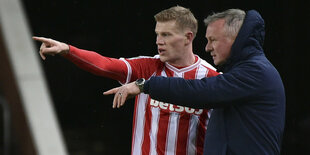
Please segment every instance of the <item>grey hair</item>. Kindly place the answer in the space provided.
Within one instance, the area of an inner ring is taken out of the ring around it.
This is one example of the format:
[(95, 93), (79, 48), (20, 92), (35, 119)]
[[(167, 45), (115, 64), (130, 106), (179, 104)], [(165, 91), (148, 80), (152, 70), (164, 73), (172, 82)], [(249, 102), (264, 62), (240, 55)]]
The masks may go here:
[(238, 9), (228, 9), (228, 10), (210, 15), (205, 19), (204, 20), (205, 25), (206, 27), (211, 23), (220, 19), (225, 19), (225, 29), (228, 36), (232, 37), (236, 37), (241, 27), (246, 14), (245, 11)]

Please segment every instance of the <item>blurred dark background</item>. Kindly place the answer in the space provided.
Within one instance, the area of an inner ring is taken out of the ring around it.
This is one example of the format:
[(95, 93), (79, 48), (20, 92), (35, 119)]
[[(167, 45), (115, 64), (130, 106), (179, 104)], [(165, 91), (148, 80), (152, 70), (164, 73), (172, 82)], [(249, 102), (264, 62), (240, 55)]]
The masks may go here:
[[(286, 125), (282, 150), (282, 155), (303, 154), (310, 153), (309, 137), (310, 127), (309, 98), (308, 92), (309, 84), (307, 76), (309, 72), (308, 56), (309, 49), (307, 45), (310, 40), (309, 24), (310, 12), (303, 6), (309, 6), (309, 2), (304, 1), (274, 0), (247, 1), (229, 0), (198, 0), (194, 1), (184, 0), (159, 0), (153, 1), (149, 0), (137, 1), (115, 0), (96, 1), (92, 0), (55, 0), (51, 1), (41, 0), (23, 0), (22, 2), (25, 7), (25, 12), (29, 22), (32, 34), (36, 36), (42, 36), (55, 39), (75, 46), (84, 49), (95, 51), (105, 56), (117, 58), (122, 57), (132, 57), (140, 55), (152, 56), (156, 54), (155, 35), (154, 31), (155, 23), (153, 16), (160, 11), (175, 5), (179, 5), (190, 8), (199, 21), (199, 27), (198, 34), (194, 42), (194, 52), (212, 64), (211, 57), (204, 50), (206, 42), (203, 20), (208, 14), (231, 8), (239, 8), (245, 10), (255, 9), (260, 12), (265, 21), (266, 27), (266, 37), (264, 47), (266, 55), (281, 74), (286, 90), (287, 102)], [(69, 153), (76, 155), (89, 155), (110, 154), (119, 155), (130, 154), (131, 145), (133, 106), (133, 100), (129, 100), (125, 106), (120, 109), (112, 109), (113, 96), (103, 96), (102, 92), (119, 85), (116, 81), (103, 77), (99, 77), (80, 69), (60, 56), (48, 57), (46, 61), (41, 61), (46, 75), (56, 111)], [(38, 50), (41, 43), (36, 42)]]

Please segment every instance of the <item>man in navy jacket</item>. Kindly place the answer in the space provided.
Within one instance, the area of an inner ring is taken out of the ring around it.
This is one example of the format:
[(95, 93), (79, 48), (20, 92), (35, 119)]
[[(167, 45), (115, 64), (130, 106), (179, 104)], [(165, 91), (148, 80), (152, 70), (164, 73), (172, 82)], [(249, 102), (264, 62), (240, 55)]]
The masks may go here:
[(280, 154), (281, 145), (284, 128), (285, 118), (285, 96), (284, 87), (280, 76), (278, 72), (265, 56), (263, 50), (263, 44), (265, 32), (264, 27), (264, 21), (258, 12), (252, 10), (247, 12), (237, 9), (230, 9), (223, 12), (214, 14), (208, 17), (205, 21), (207, 28), (206, 36), (208, 40), (206, 47), (206, 51), (210, 53), (214, 60), (214, 64), (218, 66), (223, 73), (215, 77), (205, 78), (198, 80), (187, 80), (179, 78), (152, 77), (146, 81), (142, 79), (130, 84), (107, 91), (105, 94), (110, 94), (115, 93), (113, 104), (119, 106), (123, 105), (128, 96), (135, 95), (142, 92), (150, 95), (152, 99), (193, 108), (212, 108), (213, 110), (206, 133), (206, 140), (204, 148), (204, 154), (209, 155), (269, 155)]

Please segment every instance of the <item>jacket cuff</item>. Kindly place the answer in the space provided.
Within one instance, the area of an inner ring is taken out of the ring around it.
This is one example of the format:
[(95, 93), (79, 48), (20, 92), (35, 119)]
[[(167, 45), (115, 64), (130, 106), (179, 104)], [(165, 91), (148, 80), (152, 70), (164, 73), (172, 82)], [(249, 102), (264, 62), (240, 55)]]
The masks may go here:
[(149, 84), (150, 86), (149, 81), (151, 80), (146, 80), (144, 84), (144, 89), (143, 93), (148, 94), (149, 94)]

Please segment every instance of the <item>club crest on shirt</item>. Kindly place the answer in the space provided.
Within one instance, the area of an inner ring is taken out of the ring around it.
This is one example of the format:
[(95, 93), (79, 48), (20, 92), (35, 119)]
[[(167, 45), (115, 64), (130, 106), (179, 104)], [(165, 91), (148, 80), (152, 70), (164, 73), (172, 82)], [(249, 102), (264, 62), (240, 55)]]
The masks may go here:
[(198, 115), (202, 114), (203, 110), (204, 109), (197, 109), (175, 105), (168, 103), (162, 102), (152, 99), (150, 99), (150, 105), (153, 107), (160, 108), (162, 110), (172, 112), (184, 113), (185, 111), (185, 113)]

